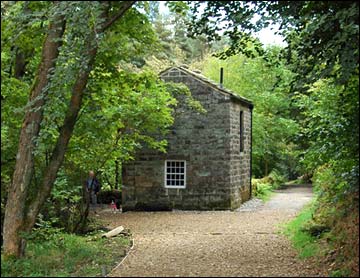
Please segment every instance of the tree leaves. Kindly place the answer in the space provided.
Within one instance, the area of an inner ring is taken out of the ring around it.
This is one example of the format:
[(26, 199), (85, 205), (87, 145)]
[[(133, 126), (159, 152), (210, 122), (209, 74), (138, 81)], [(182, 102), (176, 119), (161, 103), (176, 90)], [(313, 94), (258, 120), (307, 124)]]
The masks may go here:
[[(284, 63), (272, 64), (267, 63), (261, 57), (253, 58), (248, 58), (244, 55), (236, 55), (223, 60), (207, 57), (202, 64), (197, 63), (196, 66), (201, 67), (205, 75), (217, 81), (220, 67), (224, 67), (224, 86), (253, 101), (254, 105), (253, 116), (253, 172), (255, 176), (264, 176), (264, 160), (272, 161), (268, 165), (270, 170), (276, 167), (289, 167), (290, 160), (295, 160), (294, 149), (294, 144), (289, 144), (298, 130), (298, 125), (291, 117), (289, 112), (290, 104), (290, 98), (288, 94), (289, 87), (289, 83), (292, 79), (292, 73), (285, 67)], [(276, 46), (265, 50), (270, 57), (280, 51)], [(282, 82), (278, 83), (278, 76), (282, 76)]]

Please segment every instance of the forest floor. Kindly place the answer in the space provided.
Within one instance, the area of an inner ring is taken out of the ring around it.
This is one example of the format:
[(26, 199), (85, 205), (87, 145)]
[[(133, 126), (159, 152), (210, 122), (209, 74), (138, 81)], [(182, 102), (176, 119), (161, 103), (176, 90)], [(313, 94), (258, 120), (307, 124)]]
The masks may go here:
[(99, 212), (99, 218), (107, 225), (112, 228), (121, 225), (131, 230), (134, 238), (134, 247), (125, 260), (108, 275), (113, 277), (130, 276), (171, 276), (175, 277), (194, 276), (265, 276), (269, 277), (290, 276), (305, 277), (326, 276), (312, 259), (299, 259), (289, 240), (279, 232), (282, 224), (294, 218), (299, 210), (312, 199), (312, 189), (308, 186), (293, 186), (276, 192), (266, 204), (257, 201), (247, 204), (236, 211), (183, 211), (161, 212), (130, 212), (115, 214), (105, 210)]

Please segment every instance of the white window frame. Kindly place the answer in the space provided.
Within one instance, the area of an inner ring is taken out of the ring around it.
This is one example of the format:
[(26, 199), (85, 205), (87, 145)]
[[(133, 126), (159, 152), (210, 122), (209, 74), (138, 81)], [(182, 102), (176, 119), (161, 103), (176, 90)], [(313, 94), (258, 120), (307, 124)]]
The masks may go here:
[[(182, 188), (182, 189), (186, 188), (186, 160), (165, 160), (164, 165), (164, 187), (167, 188)], [(167, 174), (177, 174), (175, 173), (168, 173), (167, 170), (167, 162), (184, 162), (184, 185), (167, 185)]]

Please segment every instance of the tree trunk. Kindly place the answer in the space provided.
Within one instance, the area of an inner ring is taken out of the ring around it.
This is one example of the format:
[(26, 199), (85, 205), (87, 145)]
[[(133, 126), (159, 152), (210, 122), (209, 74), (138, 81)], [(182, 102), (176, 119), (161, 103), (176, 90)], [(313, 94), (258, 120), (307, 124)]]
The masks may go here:
[(4, 252), (6, 256), (11, 255), (18, 257), (22, 255), (25, 248), (21, 246), (25, 243), (20, 237), (20, 232), (23, 231), (23, 227), (26, 209), (25, 202), (28, 195), (28, 191), (34, 172), (34, 160), (35, 140), (39, 133), (41, 120), (42, 120), (46, 91), (43, 91), (49, 80), (49, 73), (50, 69), (54, 68), (61, 44), (61, 40), (65, 27), (65, 22), (63, 17), (58, 15), (49, 23), (49, 32), (44, 42), (42, 52), (42, 59), (38, 71), (34, 86), (32, 87), (27, 109), (25, 115), (22, 126), (16, 159), (15, 169), (13, 175), (12, 183), (8, 191), (8, 197), (5, 211), (4, 226)]
[(92, 36), (88, 41), (87, 50), (87, 61), (85, 69), (80, 72), (72, 89), (72, 94), (66, 116), (65, 117), (64, 122), (60, 130), (58, 139), (57, 141), (48, 165), (45, 170), (44, 177), (37, 194), (32, 203), (30, 204), (27, 215), (26, 223), (27, 230), (31, 230), (35, 223), (38, 214), (42, 205), (46, 200), (50, 194), (51, 190), (56, 178), (58, 170), (62, 164), (70, 138), (76, 123), (78, 112), (80, 111), (84, 90), (86, 86), (90, 72), (93, 66), (97, 51), (97, 47), (94, 41), (96, 37)]
[(87, 218), (89, 214), (90, 200), (90, 195), (88, 191), (87, 192), (87, 187), (85, 183), (83, 183), (82, 188), (82, 197), (83, 197), (81, 202), (79, 205), (79, 210), (80, 216), (79, 220), (76, 224), (74, 228), (73, 232), (79, 233), (83, 233), (85, 232), (85, 228), (87, 224)]
[[(122, 17), (125, 13), (135, 2), (125, 2), (117, 14), (103, 25), (98, 28), (97, 32), (91, 34), (88, 39), (85, 51), (86, 66), (80, 71), (72, 90), (72, 94), (68, 109), (62, 126), (60, 130), (59, 136), (50, 160), (48, 167), (46, 168), (44, 178), (37, 195), (28, 210), (26, 227), (29, 232), (34, 225), (38, 214), (42, 205), (50, 194), (59, 169), (62, 164), (68, 144), (75, 126), (78, 114), (81, 108), (82, 100), (89, 76), (94, 64), (98, 48), (98, 44), (96, 42), (96, 35), (108, 28), (115, 22), (115, 18), (118, 19)], [(107, 16), (108, 7), (106, 2), (104, 2), (105, 7), (102, 16), (105, 20)]]
[[(5, 214), (4, 229), (4, 252), (6, 256), (12, 255), (18, 257), (22, 255), (26, 242), (20, 236), (21, 232), (30, 232), (35, 224), (36, 218), (42, 205), (50, 194), (59, 169), (62, 164), (68, 144), (74, 128), (81, 105), (85, 87), (86, 87), (89, 75), (94, 63), (97, 51), (96, 36), (112, 25), (116, 20), (122, 17), (125, 13), (136, 1), (125, 1), (117, 13), (94, 32), (92, 29), (85, 48), (85, 66), (79, 73), (72, 89), (72, 94), (68, 109), (55, 146), (48, 165), (45, 170), (42, 182), (37, 190), (36, 195), (27, 207), (24, 206), (27, 199), (29, 187), (33, 174), (33, 151), (35, 147), (34, 139), (39, 133), (44, 102), (44, 98), (37, 99), (48, 82), (47, 76), (48, 70), (54, 67), (60, 44), (57, 40), (53, 41), (54, 38), (61, 38), (64, 30), (64, 20), (55, 20), (50, 26), (50, 31), (44, 44), (43, 51), (42, 61), (37, 81), (34, 87), (30, 100), (34, 100), (34, 106), (35, 110), (29, 110), (26, 114), (21, 133), (19, 147), (12, 185), (9, 191)], [(105, 7), (102, 17), (106, 19), (110, 2), (103, 2)]]

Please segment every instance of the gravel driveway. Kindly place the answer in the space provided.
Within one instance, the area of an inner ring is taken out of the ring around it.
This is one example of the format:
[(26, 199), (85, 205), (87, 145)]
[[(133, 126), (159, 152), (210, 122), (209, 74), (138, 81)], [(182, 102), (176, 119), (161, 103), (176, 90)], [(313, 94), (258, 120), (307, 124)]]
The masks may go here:
[(265, 204), (255, 199), (248, 202), (236, 211), (183, 211), (161, 212), (128, 212), (121, 214), (113, 214), (105, 211), (101, 213), (101, 218), (112, 228), (122, 224), (125, 228), (130, 228), (134, 236), (135, 246), (123, 263), (111, 272), (109, 276), (116, 277), (123, 276), (180, 276), (211, 276), (215, 277), (224, 276), (320, 276), (319, 272), (311, 262), (298, 259), (295, 251), (288, 240), (282, 235), (278, 233), (280, 224), (294, 217), (299, 209), (311, 199), (312, 193), (310, 187), (296, 187), (280, 190)]

